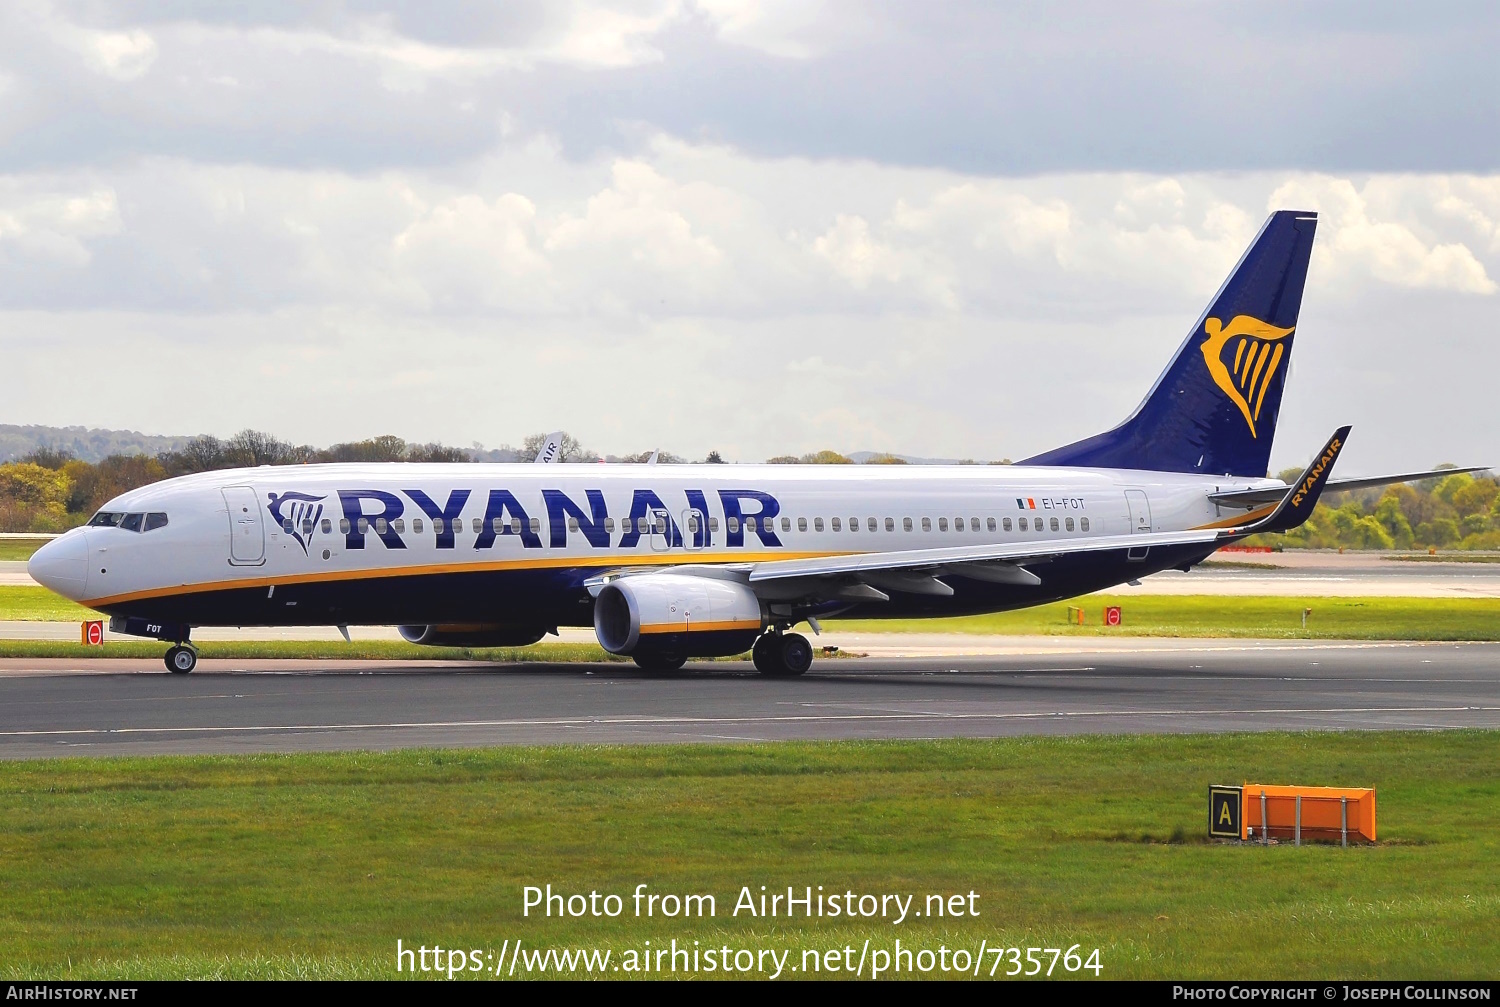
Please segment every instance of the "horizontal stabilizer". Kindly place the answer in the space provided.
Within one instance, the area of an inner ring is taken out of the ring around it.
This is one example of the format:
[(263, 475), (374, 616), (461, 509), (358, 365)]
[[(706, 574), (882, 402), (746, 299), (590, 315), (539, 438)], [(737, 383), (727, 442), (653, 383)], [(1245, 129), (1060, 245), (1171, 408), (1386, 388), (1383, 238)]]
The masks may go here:
[[(1336, 492), (1369, 488), (1490, 470), (1491, 466), (1469, 466), (1471, 467), (1436, 469), (1422, 472), (1398, 474), (1364, 478), (1329, 480), (1322, 491), (1326, 494)], [(1284, 484), (1269, 487), (1214, 493), (1210, 497), (1215, 503), (1250, 507), (1278, 501), (1284, 497), (1288, 488)]]

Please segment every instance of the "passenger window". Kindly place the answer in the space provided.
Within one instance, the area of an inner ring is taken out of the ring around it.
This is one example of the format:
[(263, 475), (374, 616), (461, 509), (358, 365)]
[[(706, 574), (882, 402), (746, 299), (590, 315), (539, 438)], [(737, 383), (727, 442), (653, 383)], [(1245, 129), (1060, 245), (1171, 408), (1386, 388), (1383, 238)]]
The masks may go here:
[(1086, 516), (1080, 519), (1080, 529), (1085, 532), (1089, 531), (1089, 520)]
[(1070, 532), (1074, 531), (1075, 525), (1074, 519), (1068, 516), (1065, 520), (1065, 529)]
[(700, 532), (699, 519), (696, 514), (690, 514), (687, 523), (687, 530), (692, 534), (696, 536)]
[(348, 535), (351, 528), (351, 522), (346, 518), (341, 518), (339, 522), (340, 533)]
[[(403, 534), (405, 531), (405, 524), (404, 519), (399, 518), (394, 520), (393, 525), (394, 531), (398, 534)], [(311, 530), (309, 521), (305, 530), (310, 533)]]
[(519, 535), (522, 531), (522, 524), (521, 519), (514, 517), (508, 521), (510, 532)]
[(540, 523), (539, 518), (534, 517), (530, 519), (530, 529), (533, 534), (538, 534), (540, 531)]
[(168, 519), (166, 514), (161, 512), (152, 512), (145, 515), (144, 531), (151, 531), (161, 527), (165, 527), (168, 523)]
[(837, 532), (841, 531), (841, 519), (836, 516), (831, 519), (831, 529), (833, 532)]
[(615, 530), (615, 520), (611, 517), (606, 517), (604, 520), (604, 530), (608, 533), (613, 533)]
[[(420, 518), (414, 518), (412, 524), (412, 529), (414, 534), (419, 534), (423, 532), (424, 528), (424, 521)], [(325, 519), (325, 525), (327, 523)]]
[(884, 522), (886, 531), (890, 532), (894, 531), (894, 519), (887, 517)]
[(909, 533), (913, 530), (913, 520), (909, 517), (905, 517), (903, 520), (903, 530)]
[(498, 535), (504, 533), (505, 522), (500, 517), (493, 517), (490, 522), (490, 528), (493, 533)]
[[(323, 534), (332, 534), (332, 525), (331, 520), (327, 518), (323, 518), (321, 522), (321, 530)], [(415, 522), (415, 530), (421, 532), (421, 523), (419, 518)]]
[(948, 531), (948, 519), (945, 517), (940, 517), (938, 521), (938, 527), (940, 531)]
[(824, 520), (820, 517), (816, 517), (814, 520), (814, 530), (821, 533), (824, 529)]
[[(970, 530), (974, 532), (980, 531), (980, 520), (976, 517), (970, 518)], [(991, 525), (992, 529), (993, 525)]]
[(579, 523), (576, 516), (570, 516), (567, 522), (568, 530), (571, 532), (579, 532)]
[(1018, 518), (1018, 526), (1020, 531), (1028, 531), (1028, 520), (1025, 516)]
[(756, 532), (758, 527), (756, 518), (752, 516), (744, 519), (745, 528), (747, 532)]
[(782, 532), (790, 532), (791, 528), (790, 518), (784, 517), (781, 520)]
[(310, 536), (312, 533), (314, 528), (314, 524), (311, 518), (305, 518), (301, 527), (301, 531), (304, 536)]
[[(480, 534), (483, 530), (483, 520), (477, 517), (472, 519), (471, 524), (472, 529), (475, 534)], [(538, 519), (532, 519), (534, 524)]]
[(960, 532), (964, 531), (965, 522), (962, 517), (957, 517), (955, 520), (955, 531)]
[(1051, 530), (1055, 532), (1059, 530), (1059, 521), (1056, 517), (1050, 518), (1050, 526)]
[(727, 519), (728, 531), (731, 533), (736, 533), (740, 531), (740, 522), (738, 518), (732, 516)]
[(930, 518), (925, 517), (921, 519), (922, 530), (929, 533), (932, 529), (932, 523)]
[(878, 520), (874, 517), (869, 517), (867, 520), (867, 530), (873, 532), (878, 530)]
[(377, 534), (384, 535), (387, 531), (389, 527), (385, 517), (378, 517), (375, 521), (375, 527)]
[(445, 526), (443, 518), (435, 518), (431, 520), (434, 533), (439, 535), (443, 534)]
[(860, 528), (860, 520), (856, 517), (852, 517), (848, 519), (848, 530), (851, 532), (858, 532)]
[(807, 532), (807, 519), (804, 517), (799, 517), (797, 523), (799, 532)]
[(1012, 520), (1008, 517), (1003, 519), (1002, 523), (1002, 527), (1004, 531), (1008, 532), (1012, 530)]
[[(139, 531), (141, 515), (127, 515), (126, 521), (122, 523), (122, 527), (131, 530)], [(292, 534), (294, 530), (293, 521), (289, 518), (283, 521), (283, 531), (288, 534)], [(134, 527), (129, 526), (132, 521), (134, 522)]]
[(710, 532), (717, 532), (719, 529), (719, 522), (717, 517), (709, 517), (709, 528)]

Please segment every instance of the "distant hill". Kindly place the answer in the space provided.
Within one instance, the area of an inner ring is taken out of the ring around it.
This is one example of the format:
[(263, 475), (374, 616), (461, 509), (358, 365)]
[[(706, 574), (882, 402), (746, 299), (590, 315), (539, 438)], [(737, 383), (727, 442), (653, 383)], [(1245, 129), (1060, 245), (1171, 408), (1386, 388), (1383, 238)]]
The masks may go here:
[(80, 426), (58, 427), (31, 425), (0, 424), (0, 463), (13, 461), (41, 447), (66, 449), (82, 460), (94, 463), (111, 454), (156, 454), (162, 451), (177, 449), (193, 438), (189, 436), (163, 436), (143, 434), (139, 432), (90, 428)]

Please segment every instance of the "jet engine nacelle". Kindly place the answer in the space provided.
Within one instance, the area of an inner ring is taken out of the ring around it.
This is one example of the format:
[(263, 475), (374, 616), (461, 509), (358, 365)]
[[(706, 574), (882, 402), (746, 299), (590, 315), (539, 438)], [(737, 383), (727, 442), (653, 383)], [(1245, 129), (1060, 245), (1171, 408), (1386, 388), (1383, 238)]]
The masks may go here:
[(727, 656), (748, 651), (765, 626), (761, 603), (753, 591), (743, 583), (682, 574), (664, 573), (622, 577), (605, 585), (596, 598), (593, 616), (599, 644), (610, 653), (635, 656), (692, 657)]
[(482, 647), (528, 646), (539, 641), (548, 631), (544, 628), (504, 625), (468, 624), (447, 625), (443, 624), (426, 625), (405, 625), (397, 627), (402, 638), (410, 643), (429, 646)]

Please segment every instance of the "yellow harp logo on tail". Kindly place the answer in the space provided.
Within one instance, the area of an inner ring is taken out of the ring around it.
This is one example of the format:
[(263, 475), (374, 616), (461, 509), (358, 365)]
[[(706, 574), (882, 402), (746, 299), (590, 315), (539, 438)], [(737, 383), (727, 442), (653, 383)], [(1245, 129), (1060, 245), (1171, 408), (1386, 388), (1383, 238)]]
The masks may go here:
[(1216, 384), (1240, 409), (1253, 437), (1257, 436), (1256, 425), (1266, 393), (1285, 355), (1286, 344), (1282, 340), (1293, 332), (1294, 328), (1279, 328), (1247, 315), (1237, 315), (1225, 326), (1219, 318), (1211, 317), (1204, 322), (1206, 338), (1201, 347), (1209, 372)]

